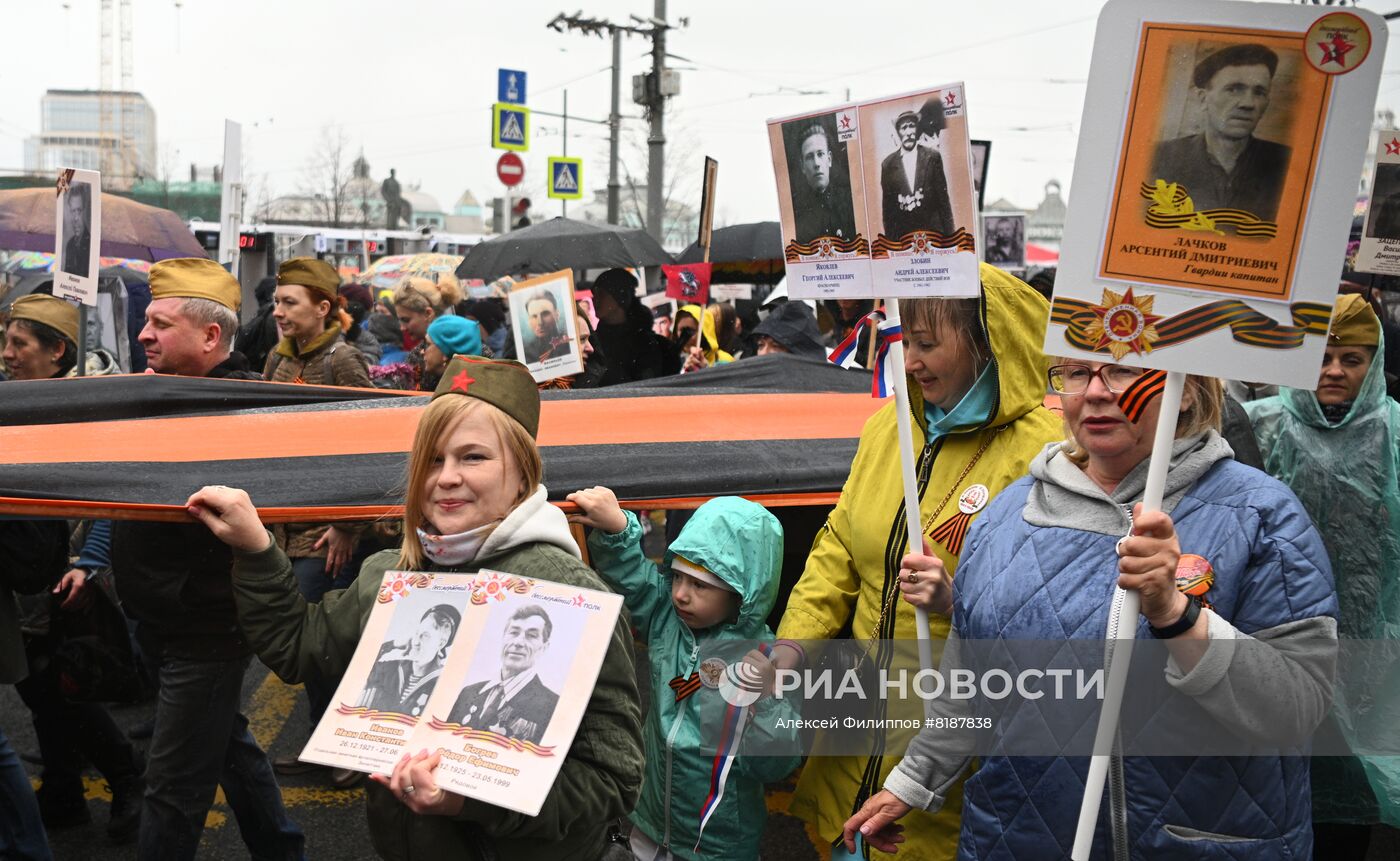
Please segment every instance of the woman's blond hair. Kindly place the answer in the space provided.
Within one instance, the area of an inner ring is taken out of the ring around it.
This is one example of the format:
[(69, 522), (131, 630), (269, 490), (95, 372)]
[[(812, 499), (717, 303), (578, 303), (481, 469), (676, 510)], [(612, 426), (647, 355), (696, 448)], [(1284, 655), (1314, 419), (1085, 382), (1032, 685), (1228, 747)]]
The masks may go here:
[(424, 511), (428, 498), (426, 482), (442, 446), (460, 421), (475, 415), (483, 416), (495, 430), (504, 451), (510, 454), (521, 475), (520, 489), (511, 506), (512, 510), (531, 496), (541, 482), (543, 470), (542, 461), (535, 441), (521, 424), (496, 407), (477, 398), (453, 395), (435, 398), (423, 412), (417, 427), (410, 455), (404, 496), (403, 539), (399, 564), (405, 570), (420, 570), (427, 562), (417, 531), (425, 522)]
[[(1209, 430), (1220, 430), (1222, 421), (1224, 392), (1221, 382), (1217, 378), (1194, 375), (1187, 375), (1183, 388), (1183, 404), (1189, 401), (1190, 406), (1182, 412), (1177, 422), (1175, 438), (1180, 439), (1205, 433)], [(1066, 420), (1064, 426), (1065, 439), (1060, 450), (1075, 464), (1082, 466), (1088, 461), (1089, 454), (1078, 442)]]
[(393, 301), (396, 309), (405, 309), (418, 313), (425, 313), (430, 310), (436, 315), (441, 315), (448, 309), (460, 302), (463, 297), (460, 287), (452, 277), (444, 278), (437, 282), (423, 277), (410, 277), (399, 284), (394, 290)]

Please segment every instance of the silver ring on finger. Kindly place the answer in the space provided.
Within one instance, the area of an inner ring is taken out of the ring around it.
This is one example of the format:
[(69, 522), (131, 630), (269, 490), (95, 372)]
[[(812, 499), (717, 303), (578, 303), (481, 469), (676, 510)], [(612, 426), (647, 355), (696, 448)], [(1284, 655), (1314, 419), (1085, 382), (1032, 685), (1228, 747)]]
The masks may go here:
[(918, 583), (918, 574), (914, 571), (910, 571), (906, 576), (906, 582), (913, 584)]
[(402, 795), (406, 799), (410, 795), (416, 791), (416, 789), (412, 784), (408, 784), (403, 787)]

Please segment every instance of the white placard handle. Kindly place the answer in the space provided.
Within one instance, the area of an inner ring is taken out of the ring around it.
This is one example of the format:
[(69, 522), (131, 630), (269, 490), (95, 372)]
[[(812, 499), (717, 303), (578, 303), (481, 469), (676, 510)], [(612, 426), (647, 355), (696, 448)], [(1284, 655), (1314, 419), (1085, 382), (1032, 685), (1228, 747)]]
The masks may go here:
[[(1118, 723), (1140, 608), (1139, 593), (1128, 589), (1119, 607), (1115, 624), (1110, 624), (1105, 632), (1116, 632), (1118, 637), (1108, 671), (1105, 695), (1097, 730), (1074, 842), (1071, 855), (1072, 861), (1085, 861), (1089, 859)], [(1168, 372), (1165, 383), (1144, 492), (1142, 513), (1160, 510), (1177, 426), (1185, 376), (1182, 372)]]

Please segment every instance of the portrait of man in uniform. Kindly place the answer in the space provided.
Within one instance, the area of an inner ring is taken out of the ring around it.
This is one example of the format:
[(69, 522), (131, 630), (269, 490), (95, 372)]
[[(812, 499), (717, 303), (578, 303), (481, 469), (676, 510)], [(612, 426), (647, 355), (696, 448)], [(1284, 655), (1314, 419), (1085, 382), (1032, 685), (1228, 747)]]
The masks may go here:
[(378, 655), (371, 669), (357, 705), (379, 711), (399, 713), (415, 717), (421, 716), (432, 694), (461, 621), (460, 611), (450, 605), (441, 604), (430, 608), (423, 613), (415, 630), (406, 638), (391, 637), (381, 645)]
[(541, 740), (557, 706), (559, 695), (540, 680), (536, 664), (548, 649), (554, 625), (546, 610), (538, 604), (527, 604), (517, 608), (509, 617), (503, 631), (499, 670), (490, 678), (467, 685), (462, 689), (450, 711), (447, 720), (468, 727), (493, 731), (510, 738), (536, 743)]
[(63, 255), (62, 271), (75, 276), (84, 278), (89, 277), (92, 234), (91, 215), (92, 185), (87, 182), (73, 181), (69, 185), (64, 201), (64, 212), (62, 225)]
[(942, 156), (933, 146), (920, 144), (921, 135), (933, 142), (946, 125), (939, 101), (934, 98), (923, 107), (924, 117), (912, 110), (901, 111), (893, 122), (899, 146), (882, 160), (880, 172), (881, 204), (883, 235), (897, 240), (914, 231), (920, 230), (950, 235), (956, 230)]
[(1279, 56), (1273, 49), (1254, 42), (1220, 47), (1197, 62), (1191, 74), (1188, 102), (1201, 117), (1201, 131), (1162, 142), (1157, 146), (1152, 176), (1145, 178), (1149, 184), (1158, 179), (1183, 185), (1197, 212), (1217, 208), (1241, 209), (1265, 221), (1275, 221), (1292, 151), (1289, 146), (1255, 134), (1269, 111), (1275, 77), (1279, 66)]
[(1023, 269), (1025, 265), (1025, 243), (1024, 232), (1025, 218), (1021, 215), (984, 215), (984, 221), (986, 237), (985, 262), (1006, 269)]
[(837, 141), (834, 114), (786, 122), (782, 127), (793, 208), (796, 242), (805, 243), (824, 236), (850, 240), (857, 236), (845, 144)]
[(525, 298), (525, 327), (523, 343), (523, 361), (527, 364), (535, 364), (557, 356), (567, 354), (573, 342), (568, 332), (561, 330), (562, 319), (559, 310), (559, 300), (554, 291), (542, 286)]

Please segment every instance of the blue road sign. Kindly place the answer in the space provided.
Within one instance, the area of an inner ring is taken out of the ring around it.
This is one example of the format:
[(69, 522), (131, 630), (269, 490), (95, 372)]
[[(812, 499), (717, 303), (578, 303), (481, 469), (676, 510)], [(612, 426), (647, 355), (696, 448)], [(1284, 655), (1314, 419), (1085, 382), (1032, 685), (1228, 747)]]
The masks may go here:
[(492, 142), (494, 148), (523, 152), (528, 150), (529, 140), (529, 109), (521, 106), (502, 103), (498, 103), (493, 106)]
[(582, 158), (549, 157), (548, 161), (549, 179), (548, 198), (574, 200), (583, 198), (582, 179)]
[(498, 70), (498, 102), (522, 105), (526, 103), (526, 73), (522, 71), (502, 68)]

